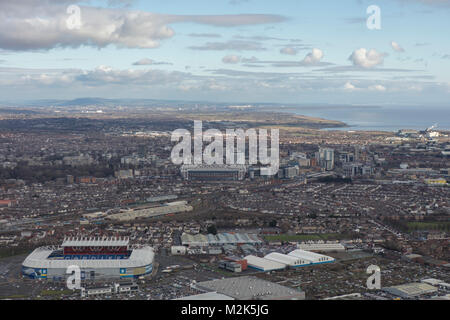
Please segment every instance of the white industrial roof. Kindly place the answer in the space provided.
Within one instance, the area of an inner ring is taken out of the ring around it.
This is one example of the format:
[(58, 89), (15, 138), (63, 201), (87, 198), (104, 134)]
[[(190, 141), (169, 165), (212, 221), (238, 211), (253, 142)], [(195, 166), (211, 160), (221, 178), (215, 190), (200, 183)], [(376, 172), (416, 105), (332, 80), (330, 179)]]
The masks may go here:
[(426, 283), (407, 283), (409, 284), (404, 284), (402, 285), (384, 288), (383, 289), (383, 290), (395, 295), (397, 295), (403, 297), (412, 297), (419, 296), (424, 294), (431, 293), (438, 291), (439, 290), (435, 287)]
[(250, 234), (230, 233), (222, 233), (215, 235), (209, 234), (205, 236), (201, 234), (193, 235), (182, 233), (181, 240), (183, 245), (199, 245), (203, 246), (210, 245), (240, 244), (248, 244), (261, 243), (262, 241), (255, 235)]
[(249, 266), (254, 267), (260, 269), (264, 271), (278, 270), (286, 268), (286, 264), (281, 263), (251, 255), (245, 257)]
[(421, 280), (422, 283), (426, 283), (434, 286), (438, 285), (442, 283), (444, 283), (444, 281), (436, 279), (430, 278), (429, 279), (425, 279)]
[(217, 238), (216, 236), (212, 234), (208, 234), (207, 236), (208, 240), (209, 243), (214, 244), (218, 242)]
[(248, 234), (249, 238), (255, 242), (261, 243), (262, 241), (254, 234)]
[(227, 233), (224, 234), (224, 235), (229, 243), (234, 243), (238, 242), (236, 238), (233, 234)]
[(308, 264), (311, 262), (308, 260), (303, 259), (296, 257), (287, 255), (279, 253), (274, 252), (265, 256), (264, 259), (265, 259), (277, 262), (291, 266), (296, 266), (301, 265)]
[(227, 243), (227, 239), (224, 234), (218, 234), (217, 237), (219, 242), (222, 243)]
[(289, 253), (288, 255), (307, 260), (311, 261), (312, 263), (316, 263), (335, 260), (334, 259), (334, 258), (312, 252), (307, 251), (299, 249), (298, 249)]
[(342, 244), (338, 243), (302, 243), (297, 245), (298, 250), (299, 249), (313, 251), (341, 251), (345, 250), (345, 248)]

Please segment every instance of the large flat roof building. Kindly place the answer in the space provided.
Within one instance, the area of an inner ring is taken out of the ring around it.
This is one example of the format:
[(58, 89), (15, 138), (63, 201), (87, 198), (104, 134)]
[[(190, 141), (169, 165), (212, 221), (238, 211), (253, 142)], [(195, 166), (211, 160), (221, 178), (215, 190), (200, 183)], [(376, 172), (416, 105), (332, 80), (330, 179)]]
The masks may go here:
[(193, 207), (189, 205), (186, 201), (176, 201), (178, 202), (167, 203), (163, 205), (155, 207), (141, 208), (126, 210), (108, 216), (107, 219), (119, 221), (129, 221), (137, 219), (149, 218), (161, 216), (170, 214), (174, 214), (193, 211)]
[(307, 251), (324, 252), (333, 252), (344, 251), (346, 250), (344, 246), (340, 243), (301, 243), (297, 245), (297, 248), (303, 250)]
[(256, 236), (252, 234), (230, 233), (222, 233), (215, 235), (211, 234), (205, 235), (200, 234), (194, 235), (183, 233), (181, 236), (181, 241), (182, 245), (187, 246), (200, 246), (204, 247), (209, 246), (223, 246), (228, 244), (235, 245), (239, 245), (250, 244), (254, 245), (263, 243), (263, 241)]
[(410, 283), (406, 284), (383, 288), (383, 290), (391, 294), (404, 298), (412, 298), (427, 294), (436, 293), (438, 290), (437, 288), (429, 284), (425, 283)]
[(222, 301), (231, 300), (235, 300), (235, 299), (226, 295), (215, 292), (206, 292), (208, 293), (203, 293), (201, 294), (188, 296), (176, 299), (174, 300), (189, 301), (195, 301), (210, 300), (208, 301), (217, 300)]
[(335, 259), (331, 257), (316, 253), (299, 249), (298, 249), (289, 253), (288, 255), (291, 256), (301, 259), (305, 260), (310, 261), (310, 264), (315, 264), (330, 263), (335, 261)]
[(240, 277), (209, 281), (197, 283), (195, 286), (198, 290), (216, 292), (231, 297), (237, 300), (305, 300), (305, 293), (296, 289), (293, 289), (274, 283), (254, 277), (247, 276), (245, 277)]
[(251, 255), (250, 255), (243, 258), (247, 260), (248, 267), (261, 271), (267, 272), (270, 271), (281, 270), (285, 269), (287, 265), (283, 263), (278, 262), (271, 260), (266, 259)]
[(310, 261), (296, 257), (283, 254), (274, 252), (265, 256), (264, 259), (270, 260), (273, 261), (284, 264), (290, 267), (298, 267), (310, 264)]

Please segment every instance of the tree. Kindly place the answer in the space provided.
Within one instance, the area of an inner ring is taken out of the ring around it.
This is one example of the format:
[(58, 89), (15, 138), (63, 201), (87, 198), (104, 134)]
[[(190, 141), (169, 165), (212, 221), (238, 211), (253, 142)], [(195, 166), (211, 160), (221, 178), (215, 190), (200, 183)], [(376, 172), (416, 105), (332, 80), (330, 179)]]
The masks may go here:
[(208, 225), (207, 232), (210, 234), (217, 235), (217, 227), (214, 225), (210, 225), (209, 227)]

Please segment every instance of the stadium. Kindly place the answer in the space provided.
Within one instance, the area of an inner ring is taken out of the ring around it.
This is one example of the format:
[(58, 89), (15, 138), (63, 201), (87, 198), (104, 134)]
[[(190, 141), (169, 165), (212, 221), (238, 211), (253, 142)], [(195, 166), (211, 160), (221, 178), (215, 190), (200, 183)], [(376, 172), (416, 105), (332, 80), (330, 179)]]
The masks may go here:
[(152, 248), (147, 246), (130, 246), (128, 238), (66, 238), (60, 247), (41, 247), (34, 250), (24, 261), (22, 265), (22, 274), (26, 277), (33, 279), (46, 279), (60, 281), (67, 278), (66, 270), (70, 266), (78, 266), (81, 270), (81, 280), (110, 279), (122, 279), (137, 278), (152, 273), (154, 257), (154, 252)]
[(181, 174), (186, 180), (199, 181), (236, 181), (244, 179), (248, 168), (244, 165), (183, 165), (180, 170)]

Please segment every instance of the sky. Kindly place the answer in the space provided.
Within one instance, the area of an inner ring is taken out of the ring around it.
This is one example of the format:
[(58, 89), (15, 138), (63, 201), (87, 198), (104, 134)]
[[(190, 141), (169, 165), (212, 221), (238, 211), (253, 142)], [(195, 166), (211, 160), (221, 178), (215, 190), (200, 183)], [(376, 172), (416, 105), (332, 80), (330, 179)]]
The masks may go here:
[[(322, 1), (298, 0), (149, 0), (18, 0), (14, 1), (0, 0), (0, 101), (52, 99), (72, 99), (81, 97), (138, 98), (247, 103), (339, 104), (415, 106), (449, 108), (450, 94), (450, 0), (326, 0)], [(374, 11), (367, 11), (369, 6), (378, 6), (380, 19), (372, 19)], [(368, 18), (375, 25), (379, 22), (379, 28), (368, 28)]]

